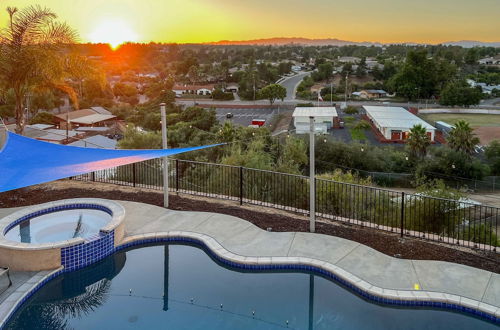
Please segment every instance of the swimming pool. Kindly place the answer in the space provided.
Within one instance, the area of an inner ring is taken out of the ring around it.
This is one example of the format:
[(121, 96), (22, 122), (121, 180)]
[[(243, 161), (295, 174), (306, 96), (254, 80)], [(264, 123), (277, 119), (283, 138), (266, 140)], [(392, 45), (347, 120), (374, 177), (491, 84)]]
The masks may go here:
[(99, 233), (99, 230), (107, 225), (112, 219), (111, 215), (101, 210), (87, 209), (71, 209), (43, 214), (23, 221), (8, 230), (5, 234), (6, 238), (12, 241), (37, 244), (48, 243), (53, 243), (80, 237), (83, 238), (88, 238)]
[(290, 272), (245, 272), (224, 267), (209, 257), (203, 250), (196, 247), (183, 245), (160, 245), (119, 252), (98, 263), (83, 269), (58, 276), (37, 292), (13, 317), (7, 325), (7, 329), (188, 329), (220, 330), (233, 329), (363, 329), (496, 329), (495, 325), (466, 315), (440, 310), (389, 307), (368, 302), (333, 282), (324, 278), (306, 273)]

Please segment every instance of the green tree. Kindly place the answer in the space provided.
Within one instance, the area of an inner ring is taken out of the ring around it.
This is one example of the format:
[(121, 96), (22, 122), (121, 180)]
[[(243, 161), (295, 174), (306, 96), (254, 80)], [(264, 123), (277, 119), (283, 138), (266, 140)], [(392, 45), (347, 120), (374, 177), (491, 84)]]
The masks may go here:
[(12, 88), (15, 96), (16, 132), (22, 134), (26, 123), (24, 108), (27, 94), (31, 89), (56, 88), (64, 91), (76, 99), (74, 92), (64, 79), (69, 73), (65, 53), (61, 51), (64, 45), (75, 43), (76, 33), (67, 25), (56, 21), (57, 15), (48, 9), (37, 6), (30, 6), (20, 10), (9, 8), (10, 21), (8, 25), (1, 33), (0, 56), (0, 82), (4, 88)]
[(30, 124), (48, 124), (50, 125), (54, 123), (54, 116), (51, 114), (47, 112), (40, 112), (34, 116), (30, 121)]
[(119, 141), (118, 145), (120, 149), (160, 149), (162, 146), (162, 138), (160, 132), (141, 132), (134, 127), (130, 125), (127, 129), (122, 140)]
[(454, 81), (447, 84), (442, 91), (441, 94), (440, 101), (439, 99), (440, 104), (450, 106), (467, 106), (479, 104), (482, 97), (482, 92), (478, 89), (469, 87), (465, 81)]
[(463, 120), (459, 120), (459, 121), (455, 123), (454, 128), (450, 132), (448, 138), (448, 143), (451, 149), (461, 152), (468, 155), (472, 155), (475, 151), (475, 147), (479, 144), (480, 141), (478, 137), (474, 134), (473, 129), (467, 121)]
[(500, 140), (493, 140), (485, 149), (485, 155), (490, 165), (491, 170), (493, 175), (500, 175)]
[(409, 51), (405, 62), (395, 75), (390, 78), (387, 84), (390, 89), (399, 95), (410, 99), (425, 98), (429, 98), (439, 93), (440, 88), (448, 81), (454, 78), (456, 74), (456, 66), (451, 66), (446, 62), (431, 58), (428, 58), (427, 50), (423, 49), (418, 51)]
[(427, 149), (431, 143), (429, 137), (428, 137), (426, 128), (420, 124), (417, 124), (410, 129), (409, 136), (407, 143), (408, 146), (412, 155), (417, 158), (421, 158), (425, 157), (427, 153)]
[(281, 99), (281, 101), (283, 101), (287, 94), (286, 88), (278, 84), (271, 84), (261, 89), (260, 94), (262, 97), (268, 99), (272, 107), (276, 99)]

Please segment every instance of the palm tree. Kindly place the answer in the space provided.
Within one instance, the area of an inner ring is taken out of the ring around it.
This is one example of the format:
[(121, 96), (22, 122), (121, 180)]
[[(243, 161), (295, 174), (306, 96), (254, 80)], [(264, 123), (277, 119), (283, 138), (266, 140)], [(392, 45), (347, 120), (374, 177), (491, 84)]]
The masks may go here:
[(76, 34), (68, 25), (56, 21), (57, 15), (50, 10), (39, 6), (30, 6), (20, 10), (11, 7), (7, 8), (10, 19), (8, 26), (0, 31), (0, 83), (5, 90), (12, 89), (15, 99), (16, 132), (22, 135), (26, 122), (24, 109), (26, 96), (30, 91), (55, 88), (66, 92), (71, 98), (75, 99), (75, 95), (72, 89), (66, 84), (64, 79), (69, 70), (64, 47), (75, 42)]
[(468, 122), (464, 120), (459, 120), (455, 125), (455, 126), (450, 132), (447, 140), (450, 147), (451, 148), (457, 151), (462, 152), (468, 155), (472, 155), (475, 151), (475, 147), (480, 141), (478, 137), (474, 133)]
[(407, 145), (408, 145), (413, 156), (420, 158), (424, 158), (427, 153), (427, 149), (431, 142), (429, 136), (427, 135), (427, 131), (425, 127), (420, 124), (417, 124), (410, 129), (409, 133), (409, 137), (407, 141)]

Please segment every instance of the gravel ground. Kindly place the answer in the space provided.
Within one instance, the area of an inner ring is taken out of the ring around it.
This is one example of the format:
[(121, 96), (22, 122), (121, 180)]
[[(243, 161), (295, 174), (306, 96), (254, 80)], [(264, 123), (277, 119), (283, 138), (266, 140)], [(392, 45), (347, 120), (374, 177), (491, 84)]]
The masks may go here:
[[(446, 245), (413, 238), (400, 239), (399, 235), (356, 226), (340, 224), (332, 221), (320, 221), (316, 225), (316, 232), (323, 234), (335, 236), (362, 243), (388, 255), (406, 259), (425, 260), (439, 260), (462, 264), (494, 272), (500, 274), (500, 257), (497, 253), (477, 251), (461, 247), (453, 247)], [(106, 184), (71, 181), (67, 180), (17, 190), (0, 194), (0, 207), (5, 208), (32, 205), (60, 199), (90, 197), (141, 202), (159, 206), (163, 205), (163, 198), (161, 192)], [(272, 228), (272, 231), (281, 232), (287, 231), (306, 232), (309, 225), (306, 217), (292, 213), (263, 207), (245, 205), (241, 206), (236, 202), (218, 200), (193, 196), (170, 194), (170, 208), (176, 210), (213, 212), (236, 216), (246, 220), (263, 229)]]

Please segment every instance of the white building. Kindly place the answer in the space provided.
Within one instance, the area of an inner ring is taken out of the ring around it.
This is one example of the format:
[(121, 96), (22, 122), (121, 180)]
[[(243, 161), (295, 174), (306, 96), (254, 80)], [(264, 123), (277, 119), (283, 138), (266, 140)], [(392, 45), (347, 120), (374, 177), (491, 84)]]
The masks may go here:
[(425, 128), (430, 139), (433, 142), (435, 138), (435, 127), (434, 127), (408, 111), (404, 108), (400, 107), (370, 106), (363, 106), (369, 119), (387, 140), (398, 141), (403, 141), (408, 138), (410, 129), (419, 124)]
[(487, 58), (479, 59), (478, 62), (481, 65), (499, 65), (500, 63), (500, 58), (493, 57), (489, 57)]
[(293, 115), (294, 121), (294, 125), (296, 129), (296, 134), (302, 134), (309, 133), (310, 129), (310, 117), (313, 116), (315, 121), (315, 129), (316, 133), (327, 133), (329, 129), (331, 129), (335, 121), (338, 116), (337, 111), (335, 107), (296, 107)]
[(474, 88), (476, 87), (480, 87), (482, 91), (482, 93), (490, 95), (492, 94), (494, 90), (496, 90), (500, 91), (500, 85), (489, 85), (485, 83), (477, 82), (473, 80), (469, 79), (467, 79), (467, 83), (468, 83), (470, 87)]
[(215, 88), (215, 86), (213, 85), (182, 85), (184, 86), (179, 85), (175, 85), (172, 89), (172, 90), (176, 95), (178, 97), (182, 96), (184, 94), (188, 94), (207, 95), (211, 95)]

